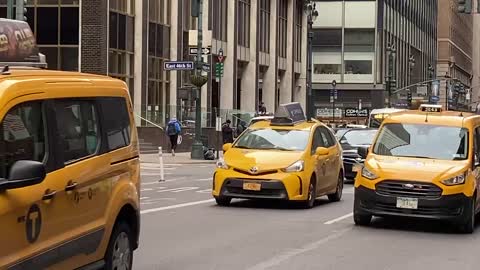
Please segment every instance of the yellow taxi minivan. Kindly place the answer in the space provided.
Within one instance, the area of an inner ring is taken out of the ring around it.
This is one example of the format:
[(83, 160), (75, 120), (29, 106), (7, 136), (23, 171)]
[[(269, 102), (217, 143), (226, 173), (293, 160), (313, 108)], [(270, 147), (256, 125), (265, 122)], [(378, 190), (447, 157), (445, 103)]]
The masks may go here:
[(354, 222), (359, 225), (369, 225), (373, 216), (397, 216), (452, 221), (462, 232), (471, 233), (475, 227), (475, 216), (479, 211), (480, 143), (480, 116), (466, 112), (444, 111), (442, 105), (421, 105), (419, 109), (395, 113), (385, 118), (371, 147), (359, 149), (359, 154), (365, 158), (363, 168), (358, 168), (357, 176), (355, 180), (354, 207)]
[[(139, 188), (140, 182), (138, 141), (128, 89), (124, 82), (108, 77), (69, 72), (53, 71), (31, 67), (40, 63), (17, 63), (0, 61), (0, 264), (1, 269), (131, 269), (134, 250), (138, 247), (140, 222), (139, 207)], [(28, 31), (26, 23), (0, 20), (0, 24), (10, 23), (21, 31)]]
[(268, 121), (260, 121), (252, 125), (237, 138), (234, 143), (223, 145), (224, 157), (217, 162), (217, 168), (213, 177), (213, 189), (212, 193), (218, 205), (228, 206), (233, 198), (248, 199), (275, 199), (302, 202), (305, 208), (312, 208), (316, 199), (321, 196), (327, 195), (330, 201), (340, 201), (343, 191), (344, 173), (340, 146), (332, 133), (324, 124), (314, 121), (307, 121), (299, 103), (291, 103), (281, 105), (273, 118)]

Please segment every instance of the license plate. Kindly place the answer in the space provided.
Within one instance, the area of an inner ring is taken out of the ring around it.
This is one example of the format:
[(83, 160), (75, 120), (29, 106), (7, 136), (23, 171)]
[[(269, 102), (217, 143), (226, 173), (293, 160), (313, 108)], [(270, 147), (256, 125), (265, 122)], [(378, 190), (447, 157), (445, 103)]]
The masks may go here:
[(261, 190), (261, 184), (259, 183), (244, 182), (243, 184), (243, 188), (244, 190), (259, 191)]
[(418, 207), (418, 199), (416, 198), (403, 198), (399, 197), (401, 198), (397, 198), (396, 208), (413, 209), (417, 209)]

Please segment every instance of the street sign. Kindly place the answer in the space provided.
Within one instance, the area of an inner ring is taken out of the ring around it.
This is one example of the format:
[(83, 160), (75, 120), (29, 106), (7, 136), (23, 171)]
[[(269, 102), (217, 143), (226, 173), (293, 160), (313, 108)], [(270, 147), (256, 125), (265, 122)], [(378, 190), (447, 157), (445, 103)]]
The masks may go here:
[(193, 70), (194, 68), (194, 63), (191, 61), (167, 61), (169, 62), (164, 62), (164, 69), (167, 70)]
[(223, 63), (224, 57), (224, 53), (222, 48), (220, 48), (218, 53), (217, 60), (218, 58), (218, 62)]
[(337, 100), (338, 98), (338, 92), (336, 88), (334, 90), (334, 99)]
[[(192, 55), (197, 55), (198, 50), (197, 47), (190, 47), (189, 50), (189, 54)], [(202, 54), (205, 55), (210, 55), (211, 53), (211, 48), (207, 47), (209, 48), (202, 48)]]
[(431, 99), (432, 102), (438, 102), (440, 99), (440, 97), (438, 96), (432, 96)]
[(211, 68), (209, 64), (203, 63), (202, 68), (203, 71), (207, 72), (207, 73), (211, 71)]
[(359, 99), (358, 104), (358, 109), (361, 110), (362, 110), (362, 101), (363, 100)]

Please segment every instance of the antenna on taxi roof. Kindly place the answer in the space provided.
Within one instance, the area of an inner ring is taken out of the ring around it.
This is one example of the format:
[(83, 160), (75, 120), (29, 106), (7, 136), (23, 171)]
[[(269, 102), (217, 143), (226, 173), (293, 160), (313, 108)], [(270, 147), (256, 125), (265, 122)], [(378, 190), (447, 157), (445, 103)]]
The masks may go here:
[(9, 65), (5, 65), (2, 70), (2, 72), (1, 70), (2, 75), (10, 75), (10, 70)]

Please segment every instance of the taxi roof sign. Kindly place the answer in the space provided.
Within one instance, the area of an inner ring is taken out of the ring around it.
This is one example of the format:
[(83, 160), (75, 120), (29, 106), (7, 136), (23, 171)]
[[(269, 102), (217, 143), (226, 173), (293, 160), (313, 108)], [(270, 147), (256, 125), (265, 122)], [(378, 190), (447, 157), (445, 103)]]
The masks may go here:
[(439, 113), (443, 111), (443, 107), (442, 105), (430, 104), (422, 104), (421, 106), (420, 104), (419, 110), (423, 112), (428, 112)]
[(39, 66), (44, 63), (42, 63), (35, 37), (28, 23), (23, 21), (0, 18), (0, 66), (19, 66), (17, 65)]
[(298, 102), (292, 102), (294, 103), (281, 104), (278, 109), (275, 113), (274, 117), (271, 121), (271, 125), (294, 125), (301, 122), (305, 122), (306, 121), (306, 117), (300, 103)]

